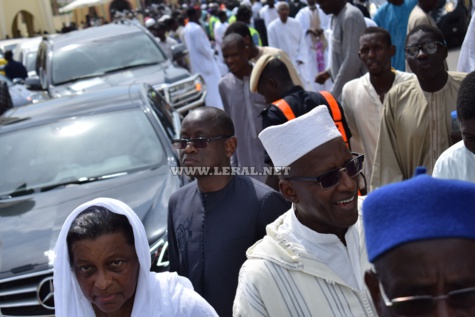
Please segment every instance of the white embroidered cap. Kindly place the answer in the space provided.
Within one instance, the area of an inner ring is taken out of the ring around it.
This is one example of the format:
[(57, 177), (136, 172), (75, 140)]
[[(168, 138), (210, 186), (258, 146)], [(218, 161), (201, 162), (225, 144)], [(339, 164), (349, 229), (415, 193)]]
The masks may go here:
[(287, 167), (292, 163), (319, 146), (331, 140), (341, 136), (328, 110), (327, 106), (321, 105), (301, 116), (282, 124), (268, 127), (258, 135), (272, 161), (275, 167)]

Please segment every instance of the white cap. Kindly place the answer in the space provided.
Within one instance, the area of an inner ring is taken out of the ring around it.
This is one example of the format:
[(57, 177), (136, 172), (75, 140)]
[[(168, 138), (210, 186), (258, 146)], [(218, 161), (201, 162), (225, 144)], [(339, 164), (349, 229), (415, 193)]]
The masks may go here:
[(163, 22), (171, 18), (171, 16), (169, 15), (164, 15), (157, 21), (159, 22)]
[(327, 106), (321, 104), (309, 112), (301, 116), (282, 124), (268, 127), (258, 135), (272, 161), (275, 167), (286, 167), (314, 149), (331, 140), (341, 136), (328, 110)]
[(146, 28), (149, 28), (155, 25), (156, 24), (156, 20), (152, 18), (148, 18), (145, 22), (144, 24)]

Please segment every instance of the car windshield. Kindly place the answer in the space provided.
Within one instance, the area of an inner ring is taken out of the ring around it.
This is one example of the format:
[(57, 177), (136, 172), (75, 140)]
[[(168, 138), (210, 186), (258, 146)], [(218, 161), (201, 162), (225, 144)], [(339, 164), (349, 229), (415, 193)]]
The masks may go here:
[(98, 76), (118, 70), (143, 66), (161, 63), (166, 59), (154, 41), (154, 40), (141, 31), (140, 33), (128, 34), (120, 36), (113, 36), (80, 44), (71, 44), (54, 51), (52, 62), (52, 82), (56, 85), (66, 83), (77, 79)]
[(18, 196), (29, 193), (26, 191), (45, 191), (62, 184), (75, 183), (81, 183), (115, 177), (142, 170), (153, 168), (167, 163), (164, 149), (154, 128), (143, 112), (139, 110), (126, 110), (73, 118), (0, 135), (0, 199)]

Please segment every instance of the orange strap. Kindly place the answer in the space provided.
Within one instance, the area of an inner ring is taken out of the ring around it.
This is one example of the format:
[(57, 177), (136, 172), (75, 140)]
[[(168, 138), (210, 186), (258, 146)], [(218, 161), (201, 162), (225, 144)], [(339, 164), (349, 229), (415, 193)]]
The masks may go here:
[(338, 129), (342, 136), (345, 143), (349, 146), (348, 138), (347, 137), (343, 124), (342, 118), (342, 114), (339, 107), (337, 102), (333, 96), (332, 95), (332, 94), (327, 91), (320, 91), (319, 93), (325, 98), (329, 105), (332, 113), (332, 117)]
[[(345, 143), (346, 143), (349, 148), (349, 144), (345, 129), (344, 128), (342, 120), (342, 114), (339, 107), (337, 102), (330, 92), (326, 91), (320, 91), (320, 93), (326, 100), (331, 110), (331, 114), (337, 128), (341, 134)], [(288, 103), (283, 99), (281, 99), (271, 103), (278, 108), (279, 108), (286, 118), (289, 121), (296, 118), (295, 114)]]
[(283, 98), (272, 103), (274, 105), (281, 110), (284, 115), (289, 121), (294, 119), (296, 118), (294, 113), (290, 106), (289, 105)]

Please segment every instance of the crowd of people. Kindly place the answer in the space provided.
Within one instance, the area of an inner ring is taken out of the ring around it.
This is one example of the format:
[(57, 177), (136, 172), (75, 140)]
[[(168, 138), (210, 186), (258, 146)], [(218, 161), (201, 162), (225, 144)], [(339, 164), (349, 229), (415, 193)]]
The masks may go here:
[[(101, 197), (76, 208), (65, 222), (57, 242), (54, 279), (57, 316), (329, 316), (475, 316), (475, 215), (472, 202), (475, 192), (475, 55), (463, 51), (462, 73), (447, 70), (448, 49), (445, 38), (429, 14), (437, 0), (388, 0), (371, 20), (364, 6), (344, 0), (272, 1), (265, 2), (243, 0), (232, 12), (225, 4), (191, 5), (145, 23), (167, 56), (174, 45), (181, 42), (187, 46), (186, 67), (203, 77), (207, 88), (206, 105), (186, 114), (174, 145), (191, 181), (172, 195), (168, 207), (169, 273), (149, 273), (150, 259), (143, 226), (131, 208), (119, 201)], [(475, 33), (468, 31), (463, 50), (473, 49)], [(209, 168), (209, 173), (201, 173), (201, 167)]]

